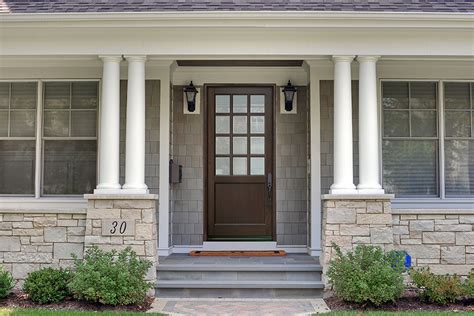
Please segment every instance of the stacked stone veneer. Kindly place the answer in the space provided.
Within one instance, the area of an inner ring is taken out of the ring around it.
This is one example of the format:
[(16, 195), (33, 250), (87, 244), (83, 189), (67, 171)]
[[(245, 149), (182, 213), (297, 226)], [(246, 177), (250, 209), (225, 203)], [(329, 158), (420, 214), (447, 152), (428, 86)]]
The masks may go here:
[(432, 271), (436, 273), (456, 273), (462, 275), (468, 274), (470, 270), (474, 268), (474, 214), (465, 211), (447, 210), (411, 210), (407, 211), (396, 210), (393, 215), (393, 222), (394, 244), (396, 249), (402, 249), (407, 251), (412, 257), (413, 264), (420, 266), (429, 266)]
[(373, 245), (382, 247), (385, 251), (396, 249), (405, 251), (412, 257), (412, 266), (429, 266), (433, 272), (440, 274), (451, 273), (466, 275), (474, 268), (474, 215), (472, 211), (452, 210), (391, 210), (391, 199), (393, 195), (364, 196), (360, 195), (345, 196), (339, 195), (323, 195), (322, 240), (322, 256), (321, 261), (325, 272), (335, 254), (333, 243), (337, 245), (344, 251), (353, 249), (359, 244)]
[[(150, 260), (153, 264), (147, 275), (147, 280), (152, 281), (156, 281), (157, 251), (157, 231), (155, 205), (157, 199), (156, 195), (151, 194), (149, 195), (84, 195), (88, 202), (88, 207), (86, 220), (85, 239), (85, 248), (93, 246), (97, 246), (102, 249), (108, 251), (115, 249), (119, 251), (129, 247), (136, 252), (139, 257)], [(113, 219), (133, 220), (135, 225), (135, 231), (133, 236), (106, 236), (102, 235), (102, 229), (103, 221)]]
[(72, 264), (72, 254), (76, 254), (79, 259), (83, 257), (86, 216), (85, 210), (78, 210), (58, 213), (30, 211), (29, 213), (20, 212), (10, 213), (0, 213), (0, 261), (5, 268), (12, 273), (14, 278), (18, 280), (25, 279), (28, 273), (43, 267), (66, 267)]
[(333, 247), (333, 243), (337, 245), (343, 250), (351, 250), (358, 244), (367, 244), (379, 246), (386, 250), (393, 249), (393, 235), (391, 205), (390, 201), (391, 195), (382, 195), (362, 198), (356, 195), (350, 196), (325, 195), (323, 198), (323, 213), (322, 242), (323, 248), (322, 261), (323, 265), (327, 268), (329, 262), (334, 257), (335, 251)]

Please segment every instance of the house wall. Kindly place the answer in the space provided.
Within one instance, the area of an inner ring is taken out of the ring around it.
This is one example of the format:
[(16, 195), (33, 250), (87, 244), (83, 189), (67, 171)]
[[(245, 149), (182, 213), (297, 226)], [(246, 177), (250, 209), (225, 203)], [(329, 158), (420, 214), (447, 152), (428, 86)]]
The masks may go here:
[(307, 219), (308, 215), (307, 210), (307, 148), (307, 138), (308, 100), (307, 95), (308, 91), (307, 87), (299, 86), (297, 94), (297, 114), (283, 114), (277, 109), (276, 116), (276, 202), (277, 241), (278, 245), (307, 245)]
[[(306, 245), (307, 241), (307, 100), (307, 86), (298, 86), (297, 114), (281, 114), (279, 110), (279, 102), (275, 110), (276, 124), (276, 154), (275, 158), (276, 168), (276, 202), (277, 244), (282, 245)], [(174, 162), (183, 166), (183, 183), (172, 185), (172, 245), (202, 245), (203, 240), (204, 210), (203, 204), (204, 196), (204, 151), (203, 147), (204, 135), (204, 100), (203, 93), (200, 94), (201, 100), (201, 114), (183, 114), (183, 94), (181, 85), (175, 85), (173, 89), (172, 155)]]
[(82, 259), (84, 248), (84, 241), (86, 221), (86, 209), (70, 211), (66, 210), (50, 211), (33, 211), (25, 212), (13, 210), (0, 210), (0, 262), (4, 268), (12, 273), (14, 278), (18, 280), (25, 279), (29, 272), (45, 267), (66, 267), (72, 264), (72, 253)]

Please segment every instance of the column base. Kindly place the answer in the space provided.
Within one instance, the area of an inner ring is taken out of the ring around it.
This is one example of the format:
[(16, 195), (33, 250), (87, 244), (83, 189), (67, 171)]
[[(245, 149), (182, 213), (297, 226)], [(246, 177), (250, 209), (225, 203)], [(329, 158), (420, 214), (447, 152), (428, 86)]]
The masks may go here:
[(354, 187), (353, 189), (345, 188), (336, 188), (332, 189), (332, 187), (329, 191), (329, 194), (338, 194), (345, 195), (354, 194), (358, 194), (358, 190)]
[(375, 195), (381, 195), (385, 194), (385, 193), (384, 189), (380, 188), (361, 188), (357, 187), (358, 194)]
[(122, 194), (122, 190), (121, 190), (120, 186), (117, 188), (100, 188), (94, 189), (94, 194), (101, 195), (119, 194)]
[(149, 190), (146, 188), (127, 188), (124, 186), (122, 190), (121, 189), (122, 194), (149, 194)]
[(167, 248), (158, 248), (157, 252), (158, 256), (165, 257), (169, 256), (172, 252), (171, 248), (169, 247)]

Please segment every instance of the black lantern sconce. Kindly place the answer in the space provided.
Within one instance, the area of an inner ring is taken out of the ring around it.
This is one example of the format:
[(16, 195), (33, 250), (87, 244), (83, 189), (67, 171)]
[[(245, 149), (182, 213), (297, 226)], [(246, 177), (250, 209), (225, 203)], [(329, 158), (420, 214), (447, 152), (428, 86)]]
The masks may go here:
[(291, 84), (291, 83), (290, 79), (287, 84), (282, 90), (285, 99), (284, 102), (285, 107), (285, 111), (290, 112), (293, 110), (293, 103), (297, 90), (297, 88)]
[(192, 80), (189, 85), (183, 88), (186, 99), (188, 111), (191, 113), (195, 112), (196, 108), (196, 96), (198, 92), (198, 91), (195, 86), (194, 87)]

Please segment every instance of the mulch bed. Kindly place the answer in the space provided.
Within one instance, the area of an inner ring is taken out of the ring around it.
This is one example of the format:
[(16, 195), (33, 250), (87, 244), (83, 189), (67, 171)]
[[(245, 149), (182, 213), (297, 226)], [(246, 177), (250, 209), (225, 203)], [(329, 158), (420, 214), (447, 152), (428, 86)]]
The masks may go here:
[(56, 304), (38, 304), (33, 302), (28, 299), (26, 294), (18, 290), (14, 290), (7, 298), (0, 300), (0, 308), (38, 308), (56, 310), (69, 310), (92, 311), (112, 311), (135, 312), (143, 312), (149, 310), (154, 298), (148, 297), (147, 299), (143, 304), (126, 306), (122, 305), (114, 306), (110, 305), (96, 304), (83, 301), (78, 301), (68, 298), (61, 302)]
[(332, 310), (347, 310), (388, 311), (396, 312), (399, 311), (453, 311), (451, 312), (460, 311), (470, 311), (474, 312), (474, 299), (468, 299), (451, 304), (446, 305), (442, 305), (424, 302), (419, 299), (415, 290), (407, 290), (401, 298), (394, 303), (388, 303), (378, 307), (371, 305), (359, 306), (361, 305), (344, 302), (334, 296), (324, 299), (328, 306)]

